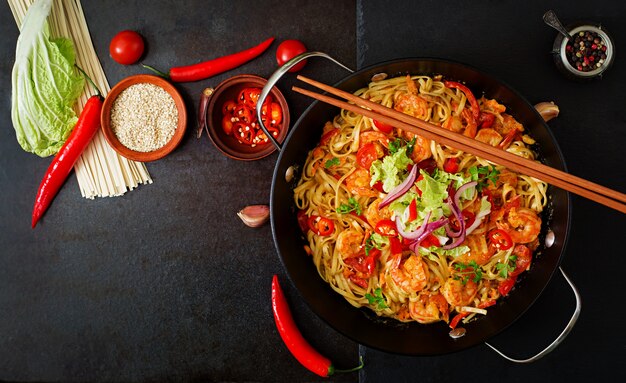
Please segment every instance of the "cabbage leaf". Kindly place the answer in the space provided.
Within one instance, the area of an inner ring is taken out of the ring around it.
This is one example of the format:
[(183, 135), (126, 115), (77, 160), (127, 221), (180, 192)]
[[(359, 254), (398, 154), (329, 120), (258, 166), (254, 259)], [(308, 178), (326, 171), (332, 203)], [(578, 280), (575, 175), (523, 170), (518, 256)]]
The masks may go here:
[(52, 4), (51, 0), (37, 0), (30, 7), (24, 19), (17, 43), (15, 63), (12, 72), (12, 111), (11, 115), (18, 142), (24, 150), (45, 157), (55, 154), (65, 142), (78, 119), (72, 107), (81, 93), (84, 85), (84, 79), (74, 66), (76, 56), (72, 41), (64, 38), (50, 39), (49, 30), (46, 20)]

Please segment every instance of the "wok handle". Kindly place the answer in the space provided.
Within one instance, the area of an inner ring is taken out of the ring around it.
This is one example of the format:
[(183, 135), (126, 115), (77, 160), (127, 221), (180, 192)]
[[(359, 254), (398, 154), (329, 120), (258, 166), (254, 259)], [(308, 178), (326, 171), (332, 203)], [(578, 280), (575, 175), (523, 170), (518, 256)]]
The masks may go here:
[(484, 343), (501, 356), (509, 361), (522, 364), (531, 363), (538, 360), (551, 352), (565, 339), (574, 326), (581, 312), (581, 297), (576, 287), (560, 266), (559, 268), (561, 273), (572, 289), (576, 300), (576, 306), (573, 314), (566, 326), (556, 339), (552, 343), (539, 353), (527, 359), (514, 359), (504, 354), (493, 346), (486, 342)]
[(256, 106), (257, 120), (260, 127), (279, 152), (282, 148), (273, 136), (267, 129), (262, 121), (262, 106), (272, 89), (282, 76), (288, 72), (291, 68), (300, 62), (311, 57), (323, 57), (333, 62), (351, 73), (355, 72), (325, 53), (313, 51), (314, 52), (306, 52), (292, 58), (276, 70), (269, 78), (261, 92)]

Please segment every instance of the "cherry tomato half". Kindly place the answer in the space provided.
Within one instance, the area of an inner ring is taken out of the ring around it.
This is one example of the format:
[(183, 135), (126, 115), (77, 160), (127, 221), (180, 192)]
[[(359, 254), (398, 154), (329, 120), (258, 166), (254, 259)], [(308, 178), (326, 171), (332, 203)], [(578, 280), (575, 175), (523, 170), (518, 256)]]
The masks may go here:
[(128, 65), (133, 64), (139, 60), (143, 54), (144, 50), (144, 42), (142, 37), (137, 32), (129, 30), (124, 30), (115, 35), (111, 41), (109, 48), (110, 56), (117, 62), (124, 65)]
[(421, 241), (420, 246), (425, 248), (429, 248), (433, 246), (438, 247), (442, 246), (440, 242), (435, 235), (431, 234), (429, 234), (425, 239)]
[(388, 124), (375, 120), (373, 120), (373, 122), (377, 129), (383, 133), (388, 134), (392, 132), (394, 127)]
[(369, 170), (373, 162), (384, 155), (384, 152), (377, 143), (369, 142), (361, 147), (357, 152), (356, 161), (359, 166), (367, 170)]
[(490, 245), (494, 247), (498, 250), (506, 250), (512, 247), (513, 243), (511, 238), (508, 233), (501, 229), (495, 229), (488, 233), (488, 237)]
[(443, 165), (443, 170), (449, 173), (453, 174), (458, 172), (459, 168), (459, 162), (458, 158), (454, 157), (451, 157), (446, 159)]
[[(293, 58), (307, 51), (306, 47), (300, 40), (284, 40), (277, 48), (276, 55), (277, 63), (281, 66)], [(289, 72), (297, 72), (301, 70), (306, 64), (306, 60), (304, 60), (299, 63), (290, 69)]]

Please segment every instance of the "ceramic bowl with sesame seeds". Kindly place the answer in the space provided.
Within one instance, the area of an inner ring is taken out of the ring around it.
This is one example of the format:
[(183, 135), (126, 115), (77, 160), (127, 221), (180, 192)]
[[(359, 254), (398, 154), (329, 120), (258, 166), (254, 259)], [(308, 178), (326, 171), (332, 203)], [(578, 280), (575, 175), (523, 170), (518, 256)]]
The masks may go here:
[[(274, 146), (259, 128), (256, 122), (256, 98), (268, 80), (254, 75), (238, 75), (225, 80), (216, 87), (209, 101), (206, 118), (209, 137), (217, 149), (223, 154), (233, 159), (247, 161), (257, 160), (266, 157), (276, 150)], [(269, 97), (271, 102), (267, 103), (267, 117), (265, 124), (279, 143), (283, 142), (288, 132), (290, 120), (289, 111), (286, 100), (280, 91), (275, 86), (271, 91)]]
[(181, 95), (172, 84), (163, 78), (151, 75), (134, 75), (124, 79), (114, 86), (108, 94), (104, 102), (101, 115), (101, 126), (106, 139), (113, 149), (121, 155), (131, 160), (143, 162), (148, 162), (160, 159), (172, 152), (180, 142), (185, 133), (187, 121), (186, 109)]

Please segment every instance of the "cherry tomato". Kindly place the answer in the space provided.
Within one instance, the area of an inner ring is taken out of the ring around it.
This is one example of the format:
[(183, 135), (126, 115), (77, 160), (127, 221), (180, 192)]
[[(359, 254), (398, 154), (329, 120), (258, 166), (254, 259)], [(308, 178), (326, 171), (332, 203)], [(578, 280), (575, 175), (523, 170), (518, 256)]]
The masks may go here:
[(371, 277), (375, 273), (376, 269), (376, 264), (381, 255), (380, 250), (374, 248), (370, 250), (368, 256), (362, 253), (358, 256), (347, 258), (343, 261), (347, 264), (367, 278)]
[(365, 169), (369, 170), (373, 162), (384, 155), (384, 153), (377, 143), (369, 142), (361, 147), (357, 152), (356, 161), (359, 166)]
[(375, 227), (375, 232), (381, 235), (389, 237), (396, 237), (398, 234), (395, 222), (391, 220), (387, 219), (383, 219), (378, 222)]
[(486, 129), (491, 127), (495, 121), (495, 116), (494, 114), (481, 112), (479, 116), (478, 122), (480, 129)]
[[(461, 214), (465, 222), (465, 227), (466, 229), (474, 223), (475, 219), (475, 215), (473, 212), (466, 210), (462, 210)], [(454, 231), (458, 231), (461, 229), (460, 226), (459, 222), (453, 214), (450, 218), (449, 222), (451, 227)]]
[(499, 283), (498, 290), (502, 296), (506, 296), (511, 290), (515, 284), (516, 282), (517, 276), (512, 276), (507, 279)]
[(459, 162), (458, 158), (454, 157), (451, 157), (446, 159), (443, 165), (443, 170), (449, 173), (453, 174), (458, 172), (459, 168)]
[(512, 247), (513, 242), (510, 236), (504, 230), (500, 229), (493, 229), (488, 235), (490, 245), (494, 247), (498, 250), (506, 250)]
[[(279, 45), (277, 49), (276, 54), (277, 63), (281, 66), (293, 58), (307, 51), (306, 47), (301, 41), (297, 40), (285, 40)], [(306, 64), (306, 60), (304, 60), (299, 63), (290, 69), (289, 72), (297, 72), (301, 70)]]
[[(429, 174), (432, 175), (437, 167), (437, 163), (436, 162), (433, 158), (429, 158), (418, 163), (416, 165), (419, 169), (423, 170)], [(410, 169), (406, 169), (409, 170), (410, 172)]]
[(392, 132), (394, 127), (388, 124), (375, 120), (373, 120), (373, 122), (377, 129), (383, 133), (388, 134)]
[(514, 271), (510, 272), (509, 276), (513, 277), (518, 275), (527, 269), (531, 262), (532, 258), (532, 254), (530, 250), (527, 246), (523, 245), (517, 245), (514, 249), (512, 254), (516, 257), (516, 266)]
[(117, 62), (124, 65), (128, 65), (133, 64), (139, 60), (143, 54), (144, 50), (144, 42), (142, 37), (137, 32), (129, 30), (124, 30), (115, 35), (111, 41), (109, 48), (110, 56)]
[(222, 120), (222, 125), (221, 125), (223, 130), (227, 135), (231, 135), (233, 127), (233, 123), (231, 120), (231, 116), (229, 115), (225, 115)]
[(380, 192), (380, 193), (384, 193), (385, 192), (383, 188), (383, 183), (381, 181), (377, 181), (372, 187), (374, 189)]

